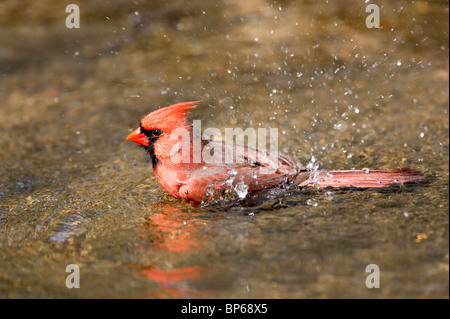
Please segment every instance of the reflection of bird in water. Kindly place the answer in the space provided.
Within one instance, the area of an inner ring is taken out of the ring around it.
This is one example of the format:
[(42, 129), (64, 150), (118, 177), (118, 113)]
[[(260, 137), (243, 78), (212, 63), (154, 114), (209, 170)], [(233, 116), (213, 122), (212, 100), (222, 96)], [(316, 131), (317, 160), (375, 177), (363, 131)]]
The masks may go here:
[[(167, 205), (161, 208), (156, 205), (153, 213), (149, 216), (149, 220), (142, 225), (147, 229), (151, 231), (151, 238), (142, 238), (155, 245), (150, 249), (143, 251), (143, 254), (151, 254), (156, 250), (166, 251), (177, 255), (182, 254), (187, 254), (195, 256), (197, 251), (201, 250), (203, 240), (201, 232), (205, 224), (198, 219), (195, 213), (189, 214), (181, 212), (179, 208)], [(157, 264), (153, 265), (144, 265), (132, 264), (133, 268), (140, 268), (140, 273), (149, 280), (159, 283), (164, 292), (161, 296), (182, 297), (186, 296), (197, 297), (204, 297), (211, 292), (189, 288), (189, 283), (205, 277), (211, 273), (211, 269), (200, 265), (196, 265), (180, 267), (161, 267)]]
[[(202, 225), (197, 223), (187, 215), (180, 212), (180, 210), (172, 207), (167, 207), (161, 212), (155, 212), (150, 218), (152, 223), (155, 227), (156, 232), (155, 233), (154, 243), (161, 249), (173, 252), (183, 252), (201, 249), (201, 240), (199, 237), (199, 230)], [(189, 222), (185, 221), (189, 218)]]
[[(198, 266), (193, 266), (187, 267), (169, 269), (146, 268), (141, 270), (141, 274), (145, 276), (148, 279), (159, 283), (161, 287), (169, 296), (176, 297), (182, 297), (186, 296), (195, 297), (204, 297), (211, 292), (207, 291), (201, 291), (193, 289), (179, 287), (185, 282), (198, 280), (208, 272), (206, 268)], [(161, 297), (165, 297), (162, 294)]]

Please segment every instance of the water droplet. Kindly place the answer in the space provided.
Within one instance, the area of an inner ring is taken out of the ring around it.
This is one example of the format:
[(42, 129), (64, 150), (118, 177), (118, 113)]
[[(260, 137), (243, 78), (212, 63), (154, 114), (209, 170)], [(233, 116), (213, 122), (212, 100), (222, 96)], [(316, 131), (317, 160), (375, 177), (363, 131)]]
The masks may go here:
[(225, 105), (223, 106), (228, 107), (232, 109), (233, 107), (233, 99), (230, 97), (226, 97), (224, 98), (220, 101), (222, 105)]
[(306, 201), (307, 204), (312, 206), (315, 207), (319, 206), (319, 204), (316, 200), (315, 198), (311, 198), (309, 199), (308, 199), (307, 203)]
[(307, 205), (314, 206), (312, 207), (317, 207), (318, 205), (318, 204), (315, 198), (312, 198), (307, 200)]
[(334, 124), (333, 127), (336, 130), (342, 131), (342, 132), (346, 130), (347, 129), (347, 125), (345, 122), (341, 121), (338, 121), (340, 122)]
[(332, 191), (327, 191), (326, 193), (325, 191), (325, 196), (326, 200), (331, 201), (333, 200), (334, 194)]

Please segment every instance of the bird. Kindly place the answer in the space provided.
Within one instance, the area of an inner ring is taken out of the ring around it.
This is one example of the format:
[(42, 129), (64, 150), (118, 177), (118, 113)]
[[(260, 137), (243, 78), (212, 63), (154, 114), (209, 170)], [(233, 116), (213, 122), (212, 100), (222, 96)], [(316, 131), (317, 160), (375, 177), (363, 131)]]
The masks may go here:
[(200, 101), (191, 101), (160, 108), (143, 117), (138, 128), (131, 132), (126, 139), (138, 143), (149, 154), (156, 178), (161, 186), (172, 196), (194, 206), (203, 206), (209, 203), (232, 198), (239, 202), (264, 190), (289, 186), (302, 188), (313, 187), (320, 189), (348, 187), (361, 188), (377, 188), (419, 181), (425, 177), (423, 173), (407, 168), (387, 170), (318, 170), (305, 168), (297, 159), (282, 153), (221, 141), (204, 139), (201, 132), (197, 132), (187, 118), (189, 112), (195, 109)]

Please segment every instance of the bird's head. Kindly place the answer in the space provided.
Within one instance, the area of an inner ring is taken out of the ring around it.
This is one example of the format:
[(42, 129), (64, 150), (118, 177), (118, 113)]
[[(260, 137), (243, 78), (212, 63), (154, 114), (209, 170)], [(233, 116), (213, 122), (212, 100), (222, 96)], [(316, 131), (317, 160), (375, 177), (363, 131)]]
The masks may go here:
[(191, 131), (191, 126), (187, 119), (187, 113), (196, 108), (198, 101), (192, 102), (183, 102), (159, 109), (147, 115), (142, 119), (138, 128), (128, 135), (127, 139), (142, 145), (150, 155), (152, 159), (153, 167), (159, 162), (158, 156), (166, 156), (175, 141), (169, 137), (174, 129), (184, 129), (188, 131)]

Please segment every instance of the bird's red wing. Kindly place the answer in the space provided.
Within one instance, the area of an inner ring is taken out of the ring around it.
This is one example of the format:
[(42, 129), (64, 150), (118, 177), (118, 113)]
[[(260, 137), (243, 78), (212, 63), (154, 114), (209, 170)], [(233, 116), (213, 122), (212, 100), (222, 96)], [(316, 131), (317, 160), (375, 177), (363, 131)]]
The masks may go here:
[(294, 177), (279, 170), (272, 171), (260, 166), (248, 166), (240, 166), (230, 167), (225, 170), (214, 167), (210, 167), (206, 170), (201, 170), (190, 172), (190, 177), (184, 185), (179, 189), (179, 194), (188, 204), (197, 205), (208, 202), (213, 198), (221, 200), (229, 196), (239, 199), (244, 199), (246, 195), (264, 189), (274, 187), (282, 183), (285, 183)]
[(187, 203), (197, 205), (208, 202), (214, 197), (218, 197), (221, 199), (228, 194), (243, 199), (246, 195), (259, 190), (274, 187), (295, 178), (299, 172), (301, 165), (296, 161), (288, 156), (282, 154), (270, 155), (268, 152), (249, 148), (242, 146), (218, 142), (212, 142), (217, 144), (214, 145), (214, 151), (222, 150), (223, 160), (228, 151), (236, 155), (232, 161), (226, 161), (211, 163), (204, 163), (206, 169), (197, 169), (189, 173), (189, 177), (185, 183), (180, 189), (179, 194)]
[(258, 167), (263, 167), (268, 171), (277, 172), (294, 176), (300, 171), (305, 168), (296, 160), (287, 155), (281, 153), (275, 152), (270, 153), (270, 151), (263, 149), (257, 149), (236, 144), (227, 143), (218, 141), (208, 141), (203, 150), (203, 153), (208, 153), (211, 149), (211, 153), (220, 152), (215, 158), (219, 160), (209, 164), (204, 155), (203, 160), (208, 164), (223, 167), (239, 167), (243, 166)]

